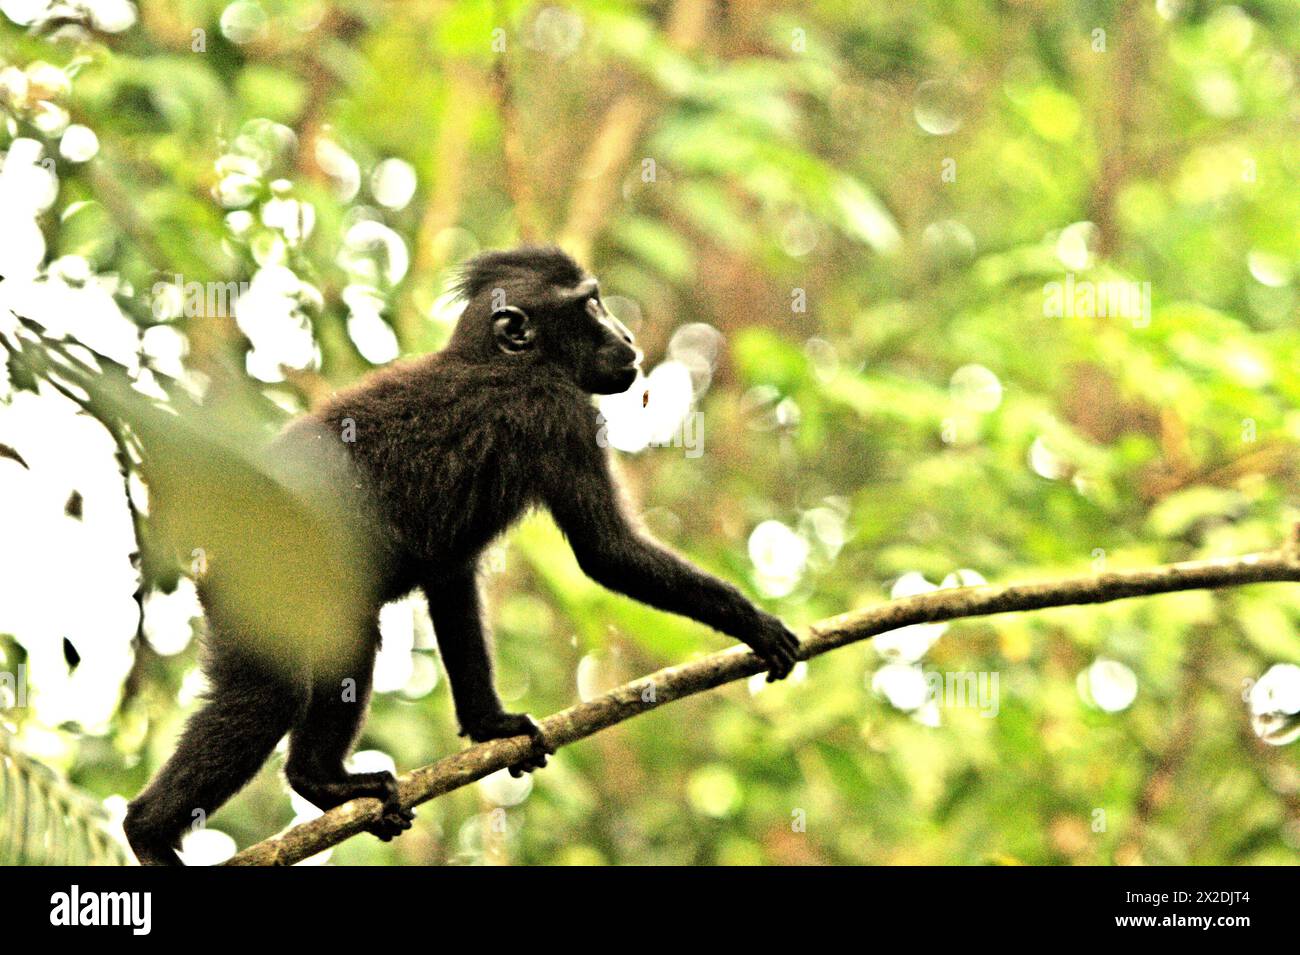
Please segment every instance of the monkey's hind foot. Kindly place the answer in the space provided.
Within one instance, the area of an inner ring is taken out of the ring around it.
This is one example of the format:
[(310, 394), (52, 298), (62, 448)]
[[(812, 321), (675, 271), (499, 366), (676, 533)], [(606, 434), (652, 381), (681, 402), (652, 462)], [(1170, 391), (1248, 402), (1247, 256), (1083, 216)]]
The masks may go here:
[(383, 804), (381, 817), (364, 829), (386, 843), (411, 828), (415, 815), (414, 809), (404, 807), (401, 803), (396, 776), (387, 771), (351, 774), (339, 780), (321, 781), (305, 779), (295, 774), (289, 779), (296, 792), (325, 811), (355, 798), (376, 798)]
[(415, 811), (402, 805), (396, 778), (390, 771), (354, 774), (346, 782), (353, 787), (353, 794), (347, 798), (370, 797), (379, 799), (382, 804), (382, 814), (380, 818), (366, 827), (366, 831), (385, 843), (390, 841), (412, 827)]
[(545, 768), (548, 758), (555, 750), (546, 739), (540, 726), (530, 714), (498, 712), (476, 720), (473, 724), (462, 729), (461, 735), (467, 736), (474, 742), (483, 742), (494, 739), (503, 739), (519, 736), (528, 736), (532, 742), (532, 751), (519, 762), (509, 768), (511, 776), (519, 778), (523, 773)]

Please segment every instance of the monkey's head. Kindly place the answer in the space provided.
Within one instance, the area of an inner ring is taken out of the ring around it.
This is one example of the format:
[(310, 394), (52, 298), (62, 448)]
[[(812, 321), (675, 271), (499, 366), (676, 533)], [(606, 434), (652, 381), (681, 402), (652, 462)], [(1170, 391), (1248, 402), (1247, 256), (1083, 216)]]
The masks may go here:
[(524, 248), (483, 254), (470, 261), (462, 271), (457, 291), (468, 301), (448, 348), (483, 361), (550, 365), (591, 394), (616, 394), (627, 390), (637, 378), (641, 352), (635, 346), (632, 333), (604, 307), (598, 283), (558, 248)]

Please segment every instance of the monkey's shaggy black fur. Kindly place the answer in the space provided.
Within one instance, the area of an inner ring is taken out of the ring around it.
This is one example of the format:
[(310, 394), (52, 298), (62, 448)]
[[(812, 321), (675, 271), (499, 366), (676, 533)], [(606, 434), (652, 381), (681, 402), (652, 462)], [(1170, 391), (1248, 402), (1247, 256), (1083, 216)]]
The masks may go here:
[(548, 746), (530, 715), (505, 712), (494, 688), (490, 649), (476, 585), (476, 566), (483, 549), (531, 506), (549, 508), (586, 574), (605, 586), (663, 610), (684, 614), (747, 643), (769, 664), (771, 680), (787, 675), (797, 656), (797, 640), (779, 620), (753, 606), (736, 588), (701, 571), (639, 533), (628, 520), (602, 447), (590, 395), (622, 392), (635, 380), (639, 356), (629, 332), (604, 310), (596, 283), (560, 250), (529, 248), (483, 254), (465, 268), (458, 288), (468, 302), (447, 349), (377, 371), (288, 427), (273, 450), (284, 461), (314, 460), (319, 466), (297, 480), (333, 497), (373, 548), (366, 577), (370, 584), (356, 619), (337, 621), (339, 637), (328, 649), (289, 648), (289, 665), (257, 655), (224, 600), (219, 559), (199, 586), (209, 624), (205, 670), (211, 686), (208, 702), (190, 720), (172, 757), (129, 808), (125, 831), (141, 863), (178, 864), (175, 848), (186, 826), (212, 812), (248, 781), (287, 732), (290, 736), (286, 775), (292, 788), (324, 810), (361, 795), (382, 799), (386, 813), (371, 831), (387, 840), (409, 827), (414, 813), (401, 807), (391, 773), (349, 774), (343, 766), (366, 715), (377, 639), (380, 606), (419, 587), (426, 595), (463, 735), (477, 741), (528, 734), (536, 740), (533, 754), (517, 771), (545, 765)]

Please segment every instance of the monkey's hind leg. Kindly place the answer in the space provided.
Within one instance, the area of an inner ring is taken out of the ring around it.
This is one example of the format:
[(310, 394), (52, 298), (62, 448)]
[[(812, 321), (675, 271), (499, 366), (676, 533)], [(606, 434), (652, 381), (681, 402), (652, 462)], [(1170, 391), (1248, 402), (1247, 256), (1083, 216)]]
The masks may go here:
[(187, 826), (200, 825), (254, 776), (297, 717), (305, 700), (305, 690), (250, 666), (225, 662), (209, 675), (212, 685), (207, 704), (190, 718), (174, 753), (142, 793), (129, 806), (124, 825), (127, 838), (141, 865), (181, 865), (176, 849)]
[(358, 736), (369, 704), (373, 659), (357, 666), (355, 676), (317, 681), (312, 688), (310, 703), (290, 734), (289, 757), (286, 766), (286, 778), (293, 789), (319, 809), (328, 810), (354, 798), (373, 797), (383, 804), (383, 817), (366, 829), (382, 841), (388, 841), (410, 828), (415, 815), (414, 810), (401, 806), (396, 777), (390, 772), (349, 773), (343, 764)]

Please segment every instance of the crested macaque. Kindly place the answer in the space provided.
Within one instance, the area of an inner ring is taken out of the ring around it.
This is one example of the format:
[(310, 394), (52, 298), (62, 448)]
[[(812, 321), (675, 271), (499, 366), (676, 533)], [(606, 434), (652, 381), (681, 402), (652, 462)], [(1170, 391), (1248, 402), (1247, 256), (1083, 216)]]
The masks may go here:
[[(775, 617), (755, 607), (737, 588), (702, 571), (644, 535), (630, 522), (598, 435), (592, 396), (622, 393), (636, 382), (641, 356), (629, 331), (604, 308), (598, 283), (557, 248), (525, 248), (481, 254), (463, 269), (458, 289), (466, 304), (447, 346), (440, 352), (378, 370), (288, 426), (272, 447), (272, 456), (318, 462), (295, 476), (298, 484), (333, 496), (338, 514), (368, 542), (362, 596), (345, 619), (326, 621), (340, 636), (326, 649), (274, 642), (273, 623), (254, 621), (232, 608), (240, 554), (218, 555), (198, 584), (207, 622), (203, 666), (210, 688), (205, 705), (191, 717), (171, 758), (129, 808), (124, 825), (130, 844), (143, 864), (180, 864), (176, 849), (187, 825), (213, 812), (249, 781), (287, 732), (286, 780), (293, 789), (324, 811), (356, 797), (375, 797), (385, 810), (369, 831), (387, 841), (410, 827), (414, 812), (401, 805), (392, 773), (351, 773), (344, 766), (367, 713), (381, 606), (419, 588), (427, 600), (461, 732), (473, 742), (527, 735), (534, 745), (515, 773), (544, 767), (550, 748), (535, 719), (505, 710), (494, 687), (492, 659), (476, 581), (477, 563), (485, 548), (531, 507), (547, 508), (566, 537), (582, 570), (602, 585), (659, 609), (690, 617), (749, 645), (766, 665), (769, 681), (787, 676), (799, 656), (798, 638)], [(275, 653), (260, 652), (257, 637), (273, 641)]]

